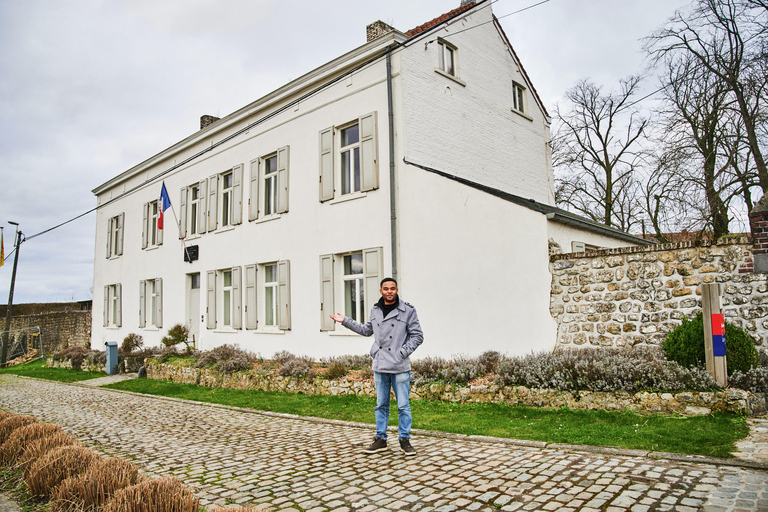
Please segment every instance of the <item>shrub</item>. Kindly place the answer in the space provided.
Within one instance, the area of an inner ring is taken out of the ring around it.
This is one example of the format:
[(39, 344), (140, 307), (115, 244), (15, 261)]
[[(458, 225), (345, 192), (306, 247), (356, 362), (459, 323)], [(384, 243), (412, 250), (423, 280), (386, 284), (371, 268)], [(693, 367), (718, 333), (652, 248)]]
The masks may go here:
[(768, 367), (764, 366), (760, 366), (743, 373), (737, 369), (728, 379), (728, 386), (733, 387), (754, 393), (768, 393)]
[(37, 419), (31, 416), (27, 416), (11, 414), (1, 421), (0, 422), (0, 445), (4, 444), (14, 430), (39, 421)]
[(331, 380), (338, 379), (342, 377), (348, 373), (348, 368), (344, 364), (337, 362), (331, 364), (327, 371), (324, 374), (326, 378)]
[(145, 481), (117, 491), (109, 501), (102, 507), (101, 512), (198, 512), (200, 506), (199, 501), (188, 488), (183, 485), (178, 479), (170, 477)]
[(175, 347), (183, 342), (188, 352), (194, 348), (189, 339), (189, 328), (182, 324), (176, 324), (168, 330), (168, 335), (162, 338), (161, 341), (166, 347)]
[(439, 380), (444, 379), (443, 374), (448, 365), (445, 359), (438, 357), (429, 356), (424, 358), (412, 361), (411, 365), (411, 369), (414, 383), (426, 380)]
[(19, 456), (23, 453), (25, 448), (33, 441), (42, 437), (47, 437), (63, 431), (56, 425), (36, 422), (16, 429), (10, 434), (5, 442), (0, 447), (0, 464), (10, 466), (15, 464)]
[[(696, 366), (704, 367), (705, 362), (703, 315), (700, 311), (692, 321), (684, 317), (681, 324), (668, 334), (662, 346), (667, 359), (674, 361), (687, 368)], [(759, 366), (759, 356), (752, 340), (744, 330), (725, 322), (725, 334), (728, 372), (729, 376), (737, 370), (743, 373), (749, 372), (750, 368)]]
[(278, 363), (279, 365), (283, 365), (289, 361), (298, 357), (287, 351), (283, 350), (278, 352), (274, 354), (273, 358), (272, 358), (274, 362)]
[(636, 347), (632, 349), (617, 348), (575, 349), (508, 358), (501, 362), (499, 373), (495, 381), (498, 385), (512, 386), (516, 385), (534, 388), (549, 388), (565, 390), (616, 391), (636, 392), (645, 389), (655, 389), (669, 391), (696, 390), (704, 391), (719, 388), (717, 384), (703, 369), (695, 367), (688, 370), (675, 362), (666, 360), (658, 349), (645, 347)]
[(208, 351), (193, 354), (197, 359), (194, 366), (199, 368), (211, 366), (217, 370), (229, 373), (250, 370), (259, 359), (259, 356), (247, 351), (241, 349), (236, 345), (225, 344)]
[(325, 367), (329, 368), (334, 364), (338, 363), (350, 369), (357, 369), (370, 368), (372, 365), (372, 358), (367, 354), (363, 355), (350, 355), (326, 357), (320, 358), (320, 363)]
[(54, 433), (54, 434), (31, 441), (28, 445), (24, 447), (23, 452), (17, 457), (16, 464), (16, 468), (21, 471), (24, 476), (28, 474), (31, 467), (36, 461), (52, 450), (64, 446), (72, 446), (81, 444), (74, 438), (64, 432)]
[(90, 350), (86, 355), (85, 359), (91, 366), (102, 365), (106, 365), (106, 351)]
[(493, 374), (498, 373), (503, 356), (498, 351), (487, 351), (478, 356), (478, 363), (482, 372), (485, 374)]
[(293, 357), (280, 366), (278, 374), (282, 376), (298, 378), (304, 378), (308, 380), (313, 380), (316, 374), (316, 372), (312, 365), (311, 359), (304, 357)]
[(25, 478), (31, 496), (41, 496), (48, 497), (61, 482), (84, 472), (101, 457), (95, 452), (80, 445), (71, 445), (54, 448), (32, 464)]
[(447, 368), (442, 373), (445, 380), (461, 384), (465, 384), (481, 374), (481, 366), (476, 358), (459, 355), (454, 357), (449, 363)]
[(70, 360), (73, 369), (80, 370), (82, 363), (85, 359), (89, 351), (89, 350), (81, 346), (75, 346), (71, 347), (68, 347), (53, 354), (53, 359), (56, 361), (63, 361)]
[(121, 345), (120, 350), (125, 354), (129, 354), (137, 350), (141, 350), (143, 347), (143, 336), (133, 333), (129, 333), (124, 339)]
[(52, 510), (56, 512), (94, 512), (111, 498), (117, 491), (142, 482), (143, 478), (138, 469), (129, 462), (118, 458), (102, 459), (94, 463), (81, 475), (63, 481), (52, 493)]

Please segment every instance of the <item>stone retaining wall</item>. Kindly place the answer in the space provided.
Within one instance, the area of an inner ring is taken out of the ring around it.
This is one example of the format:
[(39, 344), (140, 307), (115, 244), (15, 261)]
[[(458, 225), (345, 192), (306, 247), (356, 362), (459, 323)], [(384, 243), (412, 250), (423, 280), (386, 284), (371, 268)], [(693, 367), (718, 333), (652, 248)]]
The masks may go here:
[[(707, 414), (714, 411), (724, 411), (750, 415), (768, 411), (766, 404), (766, 394), (753, 394), (741, 390), (731, 389), (719, 392), (691, 392), (669, 393), (641, 392), (633, 394), (622, 392), (563, 391), (547, 389), (532, 389), (521, 386), (463, 386), (433, 383), (412, 386), (411, 398), (467, 403), (504, 403), (515, 406), (521, 406), (581, 409), (629, 410), (641, 413), (677, 413), (687, 415)], [(316, 395), (352, 395), (375, 397), (375, 388), (372, 380), (360, 382), (315, 379), (311, 382), (290, 377), (272, 376), (248, 372), (226, 374), (215, 370), (149, 362), (147, 366), (147, 378), (214, 387), (241, 389), (252, 389)]]
[[(11, 331), (39, 327), (43, 346), (43, 354), (48, 355), (71, 346), (89, 346), (91, 335), (91, 310), (70, 310), (11, 317)], [(17, 333), (16, 336), (21, 336), (25, 333)]]
[(768, 351), (768, 275), (752, 273), (752, 242), (748, 237), (697, 243), (691, 242), (553, 255), (549, 263), (552, 276), (550, 312), (558, 323), (557, 346), (565, 347), (658, 345), (663, 342), (667, 333), (678, 325), (684, 316), (694, 316), (701, 308), (701, 283), (720, 283), (722, 308), (727, 321), (746, 330), (753, 338), (758, 350)]

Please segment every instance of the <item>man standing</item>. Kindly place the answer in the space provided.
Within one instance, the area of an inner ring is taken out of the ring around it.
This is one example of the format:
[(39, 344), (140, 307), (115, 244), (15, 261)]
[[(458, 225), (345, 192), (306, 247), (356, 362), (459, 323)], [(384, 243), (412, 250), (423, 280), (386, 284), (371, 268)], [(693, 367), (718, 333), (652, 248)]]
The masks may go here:
[(387, 450), (387, 428), (389, 417), (390, 389), (394, 389), (398, 406), (399, 432), (400, 448), (405, 455), (412, 456), (416, 453), (409, 440), (412, 421), (409, 399), (410, 389), (410, 371), (411, 367), (409, 357), (423, 341), (423, 335), (415, 308), (409, 304), (399, 299), (397, 284), (393, 278), (384, 278), (380, 284), (381, 299), (373, 306), (367, 324), (362, 324), (341, 314), (330, 315), (331, 318), (345, 327), (363, 336), (374, 336), (374, 342), (370, 352), (372, 358), (377, 401), (375, 412), (377, 432), (373, 442), (364, 452), (369, 454)]

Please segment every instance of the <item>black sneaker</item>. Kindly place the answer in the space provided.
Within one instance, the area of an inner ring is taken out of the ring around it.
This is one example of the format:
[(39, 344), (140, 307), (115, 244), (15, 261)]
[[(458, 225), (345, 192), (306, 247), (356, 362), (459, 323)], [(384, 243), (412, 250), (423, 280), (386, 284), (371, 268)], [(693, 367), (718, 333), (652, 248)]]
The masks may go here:
[(409, 439), (403, 438), (399, 440), (401, 451), (407, 456), (416, 456), (416, 451), (411, 445)]
[(387, 450), (387, 441), (378, 437), (375, 437), (373, 443), (369, 447), (364, 450), (364, 453), (371, 454)]

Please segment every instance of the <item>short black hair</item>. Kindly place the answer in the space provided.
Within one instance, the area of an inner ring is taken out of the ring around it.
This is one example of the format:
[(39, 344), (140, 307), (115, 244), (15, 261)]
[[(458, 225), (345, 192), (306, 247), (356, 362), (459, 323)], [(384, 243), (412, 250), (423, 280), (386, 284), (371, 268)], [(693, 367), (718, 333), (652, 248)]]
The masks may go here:
[(395, 286), (397, 286), (397, 282), (394, 278), (390, 277), (385, 277), (387, 278), (382, 279), (380, 283), (380, 288), (382, 288), (384, 283), (390, 281), (395, 283)]

